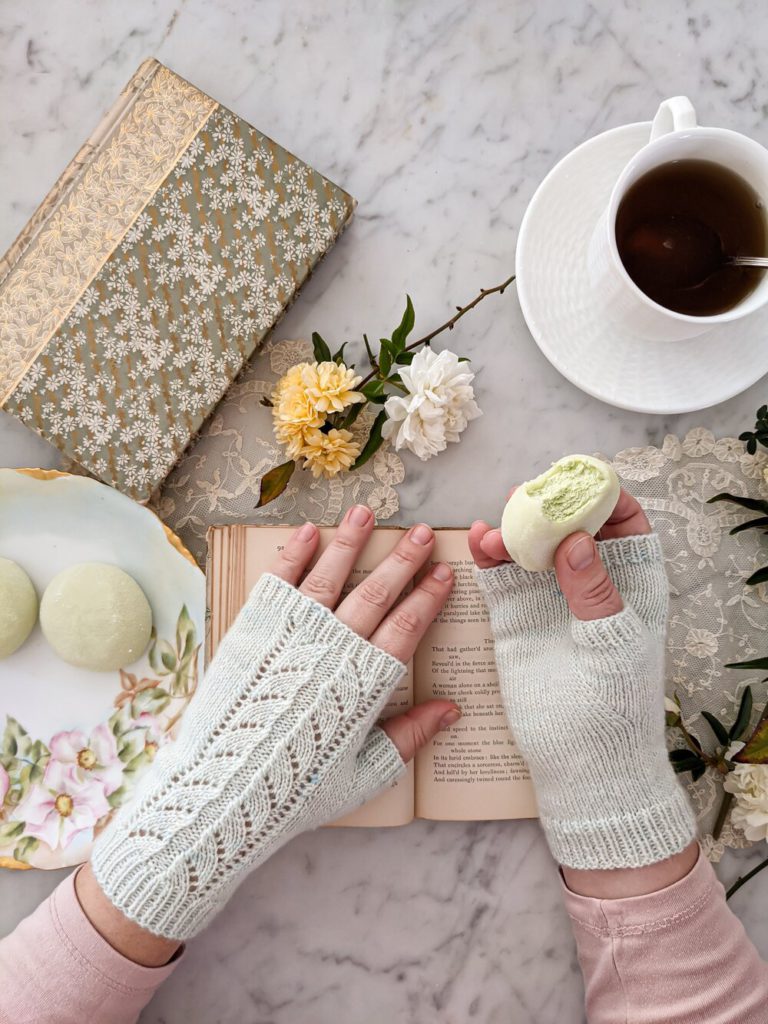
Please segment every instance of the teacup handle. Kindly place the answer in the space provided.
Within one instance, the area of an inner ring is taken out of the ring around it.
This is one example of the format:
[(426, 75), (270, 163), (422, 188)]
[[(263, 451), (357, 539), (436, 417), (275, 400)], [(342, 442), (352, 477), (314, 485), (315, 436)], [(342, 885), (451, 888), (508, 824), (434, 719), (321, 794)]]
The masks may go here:
[(652, 123), (650, 138), (651, 142), (670, 132), (682, 131), (697, 127), (697, 120), (695, 110), (690, 100), (685, 96), (676, 96), (665, 100), (660, 105)]

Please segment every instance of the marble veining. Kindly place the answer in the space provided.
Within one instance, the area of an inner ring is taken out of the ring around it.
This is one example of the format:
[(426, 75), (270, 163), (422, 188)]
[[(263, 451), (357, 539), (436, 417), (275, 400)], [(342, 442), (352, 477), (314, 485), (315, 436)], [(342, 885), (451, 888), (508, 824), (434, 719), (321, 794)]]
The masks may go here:
[[(761, 0), (688, 0), (687, 4), (633, 0), (518, 0), (358, 2), (347, 0), (218, 0), (137, 0), (130, 4), (28, 1), (7, 6), (1, 29), (0, 91), (7, 98), (0, 111), (0, 247), (8, 245), (140, 61), (151, 53), (348, 189), (360, 200), (356, 220), (280, 326), (281, 337), (307, 336), (313, 328), (338, 341), (394, 326), (406, 290), (414, 297), (418, 327), (428, 330), (482, 287), (498, 283), (513, 270), (516, 233), (528, 200), (552, 163), (588, 136), (625, 122), (649, 119), (664, 96), (687, 92), (704, 123), (731, 126), (767, 143), (768, 82), (763, 69), (768, 29)], [(584, 1020), (581, 982), (555, 869), (535, 823), (445, 824), (419, 822), (399, 831), (320, 831), (298, 839), (249, 879), (210, 930), (190, 945), (185, 961), (141, 1017), (143, 1024), (370, 1024), (450, 1022), (576, 1024)], [(765, 398), (765, 383), (712, 410), (680, 417), (650, 417), (612, 409), (579, 392), (549, 365), (529, 337), (512, 290), (489, 299), (458, 326), (449, 344), (474, 359), (483, 418), (472, 424), (461, 444), (426, 466), (409, 459), (400, 518), (454, 526), (498, 515), (505, 486), (567, 449), (612, 452), (704, 424), (721, 436), (739, 433)], [(9, 929), (57, 883), (59, 873), (0, 874), (0, 931)], [(0, 464), (55, 466), (57, 454), (15, 421), (0, 413)], [(768, 874), (737, 895), (733, 905), (764, 955), (768, 956), (768, 924), (761, 910)], [(725, 858), (717, 871), (726, 884), (758, 860), (759, 850)]]

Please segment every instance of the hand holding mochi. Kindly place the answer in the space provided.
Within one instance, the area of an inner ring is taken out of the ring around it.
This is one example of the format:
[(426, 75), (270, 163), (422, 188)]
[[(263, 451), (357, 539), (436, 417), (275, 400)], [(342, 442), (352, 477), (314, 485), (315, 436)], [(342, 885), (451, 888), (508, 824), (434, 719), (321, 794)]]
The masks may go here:
[(44, 593), (40, 608), (41, 627), (49, 644), (63, 660), (75, 666), (97, 671), (117, 670), (135, 661), (143, 654), (150, 640), (152, 624), (152, 612), (146, 596), (131, 576), (114, 566), (101, 563), (81, 563), (67, 568), (53, 578)]
[(611, 466), (601, 460), (583, 455), (571, 455), (558, 460), (543, 474), (517, 488), (507, 503), (502, 516), (501, 531), (503, 542), (511, 558), (525, 570), (542, 571), (553, 568), (555, 552), (562, 541), (573, 533), (582, 531), (595, 535), (613, 512), (620, 494), (620, 484)]
[(14, 653), (26, 641), (37, 620), (38, 604), (37, 594), (31, 581), (25, 572), (15, 562), (0, 557), (0, 659)]

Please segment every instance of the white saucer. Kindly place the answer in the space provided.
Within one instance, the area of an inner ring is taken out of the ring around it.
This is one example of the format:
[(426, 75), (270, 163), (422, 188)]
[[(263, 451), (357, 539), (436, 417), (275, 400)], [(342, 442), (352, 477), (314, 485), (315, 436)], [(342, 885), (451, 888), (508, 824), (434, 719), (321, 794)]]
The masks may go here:
[(530, 331), (545, 356), (568, 380), (590, 395), (620, 408), (646, 413), (667, 414), (701, 410), (735, 396), (768, 373), (768, 307), (732, 324), (722, 325), (695, 339), (672, 342), (641, 341), (625, 334), (608, 319), (589, 283), (586, 252), (598, 217), (606, 205), (615, 180), (630, 158), (649, 140), (650, 122), (625, 125), (588, 140), (561, 160), (544, 179), (527, 208), (519, 234), (516, 253), (517, 285), (522, 311)]

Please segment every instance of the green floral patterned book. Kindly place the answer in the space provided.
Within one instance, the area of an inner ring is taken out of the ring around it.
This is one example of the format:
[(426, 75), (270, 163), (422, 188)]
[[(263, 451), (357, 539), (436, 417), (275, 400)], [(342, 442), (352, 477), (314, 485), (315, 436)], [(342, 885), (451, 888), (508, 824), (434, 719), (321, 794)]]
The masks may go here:
[(344, 191), (155, 60), (143, 63), (109, 114), (66, 170), (0, 264), (0, 404), (95, 476), (143, 502), (163, 480), (247, 360), (281, 316), (314, 267), (333, 244), (352, 215), (355, 201)]

